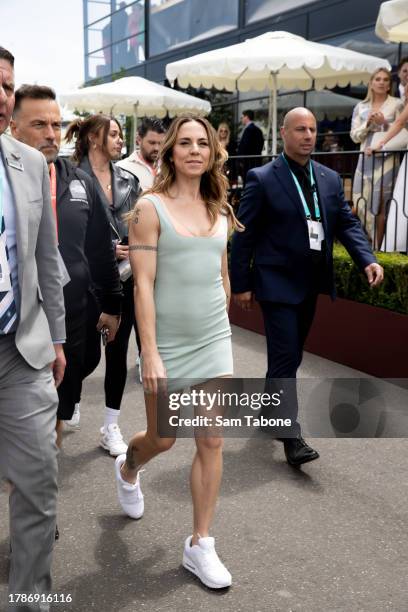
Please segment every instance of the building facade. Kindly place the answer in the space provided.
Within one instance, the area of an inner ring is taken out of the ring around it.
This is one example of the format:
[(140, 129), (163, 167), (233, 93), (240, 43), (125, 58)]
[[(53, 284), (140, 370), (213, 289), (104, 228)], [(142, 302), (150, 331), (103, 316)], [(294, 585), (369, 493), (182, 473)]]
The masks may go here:
[[(309, 39), (387, 58), (395, 69), (401, 57), (408, 55), (408, 45), (386, 44), (376, 37), (374, 30), (381, 0), (121, 0), (83, 0), (84, 21), (85, 79), (87, 84), (109, 80), (114, 76), (138, 75), (161, 83), (165, 82), (165, 67), (167, 63), (192, 55), (236, 43), (272, 30), (285, 30)], [(281, 111), (297, 105), (306, 105), (316, 113), (321, 131), (331, 128), (346, 138), (353, 106), (365, 93), (364, 87), (338, 89), (333, 92), (294, 92), (280, 96), (279, 105)], [(244, 94), (200, 91), (194, 93), (211, 99), (214, 111), (214, 123), (226, 119), (234, 129), (238, 129), (240, 114), (244, 108), (252, 108), (260, 125), (266, 127), (268, 92), (249, 92)]]

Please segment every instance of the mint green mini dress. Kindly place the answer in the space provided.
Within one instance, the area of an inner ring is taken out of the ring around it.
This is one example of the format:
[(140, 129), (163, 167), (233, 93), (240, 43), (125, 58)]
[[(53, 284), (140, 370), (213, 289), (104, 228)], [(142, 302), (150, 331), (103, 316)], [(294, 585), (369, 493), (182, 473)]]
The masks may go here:
[(233, 364), (230, 326), (226, 308), (226, 297), (222, 281), (221, 269), (222, 255), (227, 245), (228, 231), (227, 217), (222, 216), (214, 236), (205, 237), (185, 236), (177, 232), (164, 203), (155, 193), (142, 196), (150, 200), (155, 207), (160, 223), (160, 234), (158, 242), (157, 265), (154, 293), (156, 316), (156, 329), (157, 347), (166, 369), (168, 379), (193, 379), (208, 380), (216, 377), (233, 375)]

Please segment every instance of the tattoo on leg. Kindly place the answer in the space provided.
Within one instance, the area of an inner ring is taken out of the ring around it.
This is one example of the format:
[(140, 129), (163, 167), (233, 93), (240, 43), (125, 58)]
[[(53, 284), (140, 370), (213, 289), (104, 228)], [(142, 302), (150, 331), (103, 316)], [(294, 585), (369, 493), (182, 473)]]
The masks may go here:
[(150, 251), (158, 251), (157, 246), (139, 245), (130, 245), (129, 247), (129, 251), (143, 250)]
[(133, 445), (129, 444), (127, 449), (126, 456), (126, 464), (129, 470), (136, 470), (138, 466), (134, 456), (134, 451), (138, 449), (133, 448)]
[(139, 206), (136, 206), (135, 210), (134, 211), (134, 217), (133, 221), (136, 225), (138, 223), (139, 219), (139, 217), (141, 210)]

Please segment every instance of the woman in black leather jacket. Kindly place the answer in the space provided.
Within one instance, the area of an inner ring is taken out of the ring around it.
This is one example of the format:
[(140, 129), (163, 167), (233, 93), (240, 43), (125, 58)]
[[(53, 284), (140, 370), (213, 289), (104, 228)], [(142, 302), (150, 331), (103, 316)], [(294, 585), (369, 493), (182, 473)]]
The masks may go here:
[[(100, 431), (100, 445), (114, 457), (125, 452), (127, 447), (123, 440), (118, 424), (119, 412), (127, 375), (127, 354), (130, 335), (133, 327), (137, 331), (134, 309), (133, 290), (133, 279), (130, 272), (127, 241), (128, 237), (128, 224), (123, 219), (124, 214), (132, 210), (139, 194), (140, 190), (137, 178), (125, 170), (112, 163), (121, 158), (123, 139), (121, 127), (115, 119), (101, 114), (91, 116), (84, 120), (76, 120), (69, 127), (66, 137), (68, 141), (76, 137), (74, 158), (80, 168), (93, 177), (97, 189), (105, 206), (111, 228), (112, 240), (115, 246), (117, 260), (121, 274), (124, 297), (123, 297), (121, 321), (116, 337), (111, 343), (108, 337), (105, 352), (106, 357), (105, 388), (105, 412), (104, 423)], [(89, 319), (87, 343), (87, 364), (84, 378), (94, 370), (100, 359), (100, 336), (96, 331), (96, 313), (90, 313)]]

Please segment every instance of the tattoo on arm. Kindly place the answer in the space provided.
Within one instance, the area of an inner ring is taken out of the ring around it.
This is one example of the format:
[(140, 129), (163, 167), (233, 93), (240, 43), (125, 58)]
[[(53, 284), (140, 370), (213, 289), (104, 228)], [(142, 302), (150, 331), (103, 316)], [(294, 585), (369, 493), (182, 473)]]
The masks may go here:
[(158, 250), (157, 246), (141, 245), (130, 245), (129, 247), (129, 251), (143, 250), (150, 251), (156, 251)]
[(139, 206), (136, 206), (135, 210), (134, 211), (134, 216), (133, 221), (136, 225), (138, 223), (139, 219), (139, 217), (141, 210)]

